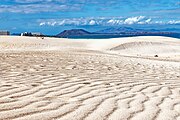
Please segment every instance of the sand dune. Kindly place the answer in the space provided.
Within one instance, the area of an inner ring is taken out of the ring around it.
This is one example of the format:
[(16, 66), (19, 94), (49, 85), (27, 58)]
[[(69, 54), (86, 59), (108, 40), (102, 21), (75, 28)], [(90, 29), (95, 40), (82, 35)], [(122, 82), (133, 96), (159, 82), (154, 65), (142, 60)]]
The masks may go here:
[[(125, 38), (101, 40), (74, 40), (66, 39), (46, 38), (42, 40), (41, 38), (21, 37), (10, 37), (0, 36), (0, 120), (12, 119), (19, 120), (100, 120), (108, 119), (109, 120), (156, 120), (180, 120), (180, 63), (179, 59), (180, 53), (180, 40), (178, 39), (163, 37), (143, 37)], [(157, 53), (159, 57), (154, 57)]]
[(5, 36), (0, 36), (0, 46), (1, 50), (7, 51), (8, 50), (21, 50), (26, 51), (30, 50), (34, 51), (41, 50), (52, 50), (73, 49), (83, 49), (105, 51), (109, 50), (119, 52), (120, 54), (138, 56), (136, 55), (151, 56), (156, 54), (163, 55), (175, 55), (179, 56), (180, 52), (179, 44), (179, 39), (164, 37), (157, 37), (153, 36), (149, 37), (131, 37), (127, 38), (103, 39), (98, 40), (94, 39), (84, 39), (78, 40), (66, 39), (48, 38), (42, 39), (39, 37), (17, 37), (11, 36), (13, 37)]
[[(179, 45), (177, 44), (172, 43), (174, 42), (133, 42), (129, 43), (124, 43), (113, 48), (111, 48), (111, 50), (118, 51), (122, 53), (123, 52), (127, 54), (129, 53), (132, 54), (139, 54), (139, 53), (148, 55), (161, 54), (166, 54), (164, 55), (173, 54), (179, 54), (180, 52)], [(143, 52), (140, 52), (141, 51)]]

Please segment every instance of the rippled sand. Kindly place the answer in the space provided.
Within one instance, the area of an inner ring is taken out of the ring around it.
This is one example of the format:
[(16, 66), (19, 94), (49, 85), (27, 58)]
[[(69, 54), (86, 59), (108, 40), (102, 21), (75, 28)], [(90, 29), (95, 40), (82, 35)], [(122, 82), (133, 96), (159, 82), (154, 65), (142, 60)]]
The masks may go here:
[[(23, 120), (50, 120), (54, 119), (61, 120), (102, 120), (106, 119), (111, 120), (155, 120), (180, 120), (180, 51), (180, 41), (175, 39), (159, 37), (145, 37), (127, 38), (128, 43), (125, 43), (125, 37), (120, 43), (118, 40), (112, 41), (108, 40), (104, 41), (75, 40), (55, 39), (45, 38), (45, 40), (41, 40), (40, 38), (27, 38), (5, 37), (0, 37), (0, 46), (1, 50), (0, 55), (0, 119), (4, 120), (8, 119)], [(136, 44), (133, 40), (141, 40), (147, 42), (147, 44), (142, 43)], [(155, 46), (159, 46), (159, 52), (150, 50)], [(150, 39), (156, 40), (159, 44), (155, 44)], [(158, 52), (158, 58), (153, 57)], [(146, 50), (142, 51), (142, 48), (147, 48)], [(130, 44), (132, 40), (134, 45)], [(163, 46), (166, 44), (167, 49)], [(130, 52), (133, 48), (134, 52)]]

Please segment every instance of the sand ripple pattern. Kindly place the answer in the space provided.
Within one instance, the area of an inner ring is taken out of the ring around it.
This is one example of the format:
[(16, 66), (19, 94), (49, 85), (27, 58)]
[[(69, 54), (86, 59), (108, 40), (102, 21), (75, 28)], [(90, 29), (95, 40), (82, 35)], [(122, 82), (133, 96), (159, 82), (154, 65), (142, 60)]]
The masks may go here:
[[(102, 53), (94, 53), (91, 51), (70, 52), (66, 51), (67, 52), (36, 52), (4, 53), (0, 53), (0, 120), (53, 120), (125, 120), (180, 120), (180, 63), (175, 67), (169, 67), (162, 65), (151, 65), (139, 63), (135, 61), (135, 58), (125, 58), (121, 56), (109, 55)], [(147, 59), (147, 63), (153, 61)]]

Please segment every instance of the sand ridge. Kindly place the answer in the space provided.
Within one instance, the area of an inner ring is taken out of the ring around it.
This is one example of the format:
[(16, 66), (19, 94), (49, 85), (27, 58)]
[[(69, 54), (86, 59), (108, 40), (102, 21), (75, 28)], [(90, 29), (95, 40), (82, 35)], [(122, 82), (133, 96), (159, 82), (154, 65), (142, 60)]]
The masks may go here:
[[(51, 43), (41, 40), (35, 42), (36, 38), (28, 38), (24, 39), (19, 38), (19, 43), (11, 41), (9, 37), (7, 41), (0, 39), (0, 45), (2, 48), (2, 42), (9, 44), (2, 49), (1, 48), (0, 57), (0, 120), (12, 119), (19, 120), (70, 120), (102, 120), (106, 119), (111, 120), (156, 120), (180, 120), (180, 62), (174, 58), (170, 59), (167, 61), (160, 57), (156, 58), (156, 59), (150, 56), (149, 58), (140, 51), (141, 56), (129, 55), (120, 54), (118, 46), (125, 43), (124, 40), (109, 42), (102, 44), (102, 41), (88, 40), (73, 41), (67, 40), (58, 41), (47, 38)], [(174, 46), (178, 46), (179, 44), (178, 40), (168, 38), (154, 37), (157, 39), (159, 38), (158, 42), (166, 41)], [(138, 39), (148, 41), (153, 38), (143, 37), (138, 37), (133, 39), (129, 38), (128, 42)], [(22, 47), (20, 51), (16, 45), (20, 45), (22, 46), (22, 42), (26, 42), (27, 47)], [(50, 48), (56, 46), (55, 50), (49, 50), (41, 44), (47, 44)], [(32, 45), (28, 45), (31, 41), (27, 39), (33, 39)], [(175, 53), (176, 57), (179, 55), (178, 49)], [(46, 48), (45, 51), (38, 47)], [(118, 48), (118, 49), (111, 51), (112, 48)], [(69, 48), (64, 47), (65, 43)], [(141, 46), (151, 46), (147, 44)]]

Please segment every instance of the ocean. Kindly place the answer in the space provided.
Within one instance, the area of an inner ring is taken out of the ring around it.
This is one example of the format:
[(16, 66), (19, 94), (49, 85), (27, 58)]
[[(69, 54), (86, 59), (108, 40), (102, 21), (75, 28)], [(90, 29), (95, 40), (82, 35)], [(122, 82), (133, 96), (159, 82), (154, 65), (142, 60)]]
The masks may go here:
[(75, 36), (70, 36), (65, 38), (79, 39), (104, 39), (117, 38), (128, 37), (143, 36), (160, 36), (171, 37), (180, 39), (180, 33), (174, 33), (172, 34), (152, 34), (148, 35), (150, 34), (144, 35), (123, 35), (111, 34), (107, 34), (99, 35), (101, 34), (97, 35), (99, 34), (95, 35), (97, 34), (93, 35), (94, 34), (90, 35)]

